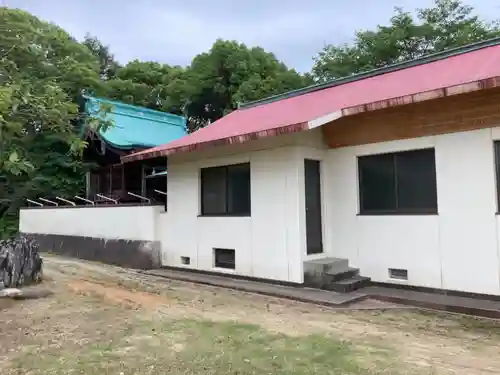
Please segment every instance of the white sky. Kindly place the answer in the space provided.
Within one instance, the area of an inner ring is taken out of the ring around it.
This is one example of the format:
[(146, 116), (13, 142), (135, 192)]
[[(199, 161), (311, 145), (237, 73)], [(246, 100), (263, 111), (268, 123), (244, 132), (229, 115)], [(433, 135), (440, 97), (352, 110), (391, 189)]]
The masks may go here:
[[(410, 10), (430, 5), (433, 0), (352, 0), (348, 1), (322, 0), (181, 0), (101, 0), (0, 0), (0, 4), (26, 10), (45, 20), (58, 24), (79, 40), (88, 32), (99, 38), (104, 44), (108, 44), (118, 60), (123, 63), (133, 59), (153, 60), (174, 65), (187, 65), (196, 54), (208, 50), (217, 38), (237, 40), (251, 46), (260, 46), (273, 53), (288, 65), (300, 71), (308, 71), (312, 64), (312, 57), (327, 43), (338, 44), (352, 40), (355, 30), (372, 28), (379, 24), (387, 23), (393, 12), (394, 5)], [(465, 2), (473, 6), (481, 17), (488, 20), (500, 19), (500, 2), (493, 0), (466, 0)]]

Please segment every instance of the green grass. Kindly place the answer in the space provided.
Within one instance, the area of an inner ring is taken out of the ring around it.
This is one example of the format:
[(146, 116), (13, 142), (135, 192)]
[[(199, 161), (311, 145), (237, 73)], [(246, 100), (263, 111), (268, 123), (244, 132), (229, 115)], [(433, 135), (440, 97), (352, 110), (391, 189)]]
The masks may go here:
[(454, 373), (481, 374), (500, 367), (497, 354), (500, 346), (500, 322), (433, 312), (408, 310), (370, 311), (336, 311), (315, 306), (178, 282), (167, 282), (104, 266), (55, 259), (53, 263), (47, 262), (49, 278), (44, 287), (54, 288), (55, 294), (45, 299), (20, 301), (6, 307), (1, 313), (4, 324), (0, 324), (0, 375), (121, 374), (218, 374), (242, 375), (259, 374), (364, 374), (439, 374)]
[[(206, 321), (184, 320), (167, 322), (160, 320), (142, 320), (128, 324), (102, 340), (82, 346), (76, 350), (74, 346), (56, 348), (47, 347), (42, 350), (38, 347), (29, 346), (14, 362), (10, 373), (39, 375), (60, 374), (154, 374), (289, 374), (368, 374), (395, 373), (389, 349), (358, 349), (351, 343), (323, 335), (313, 335), (302, 337), (294, 337), (281, 334), (272, 334), (263, 330), (257, 326), (227, 322), (217, 323)], [(368, 363), (367, 355), (373, 360)]]

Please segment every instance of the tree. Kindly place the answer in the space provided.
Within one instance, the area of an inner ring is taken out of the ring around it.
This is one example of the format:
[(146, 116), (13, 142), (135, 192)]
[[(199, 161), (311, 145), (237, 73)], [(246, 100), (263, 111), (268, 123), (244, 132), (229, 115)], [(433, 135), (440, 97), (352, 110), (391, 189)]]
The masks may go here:
[[(25, 204), (25, 199), (43, 196), (74, 194), (81, 190), (85, 167), (80, 156), (86, 144), (79, 134), (81, 119), (77, 100), (83, 88), (102, 89), (97, 61), (87, 48), (76, 41), (60, 28), (44, 22), (23, 11), (0, 8), (0, 99), (0, 237), (17, 231), (17, 216), (19, 207)], [(101, 126), (100, 121), (93, 121), (91, 127)]]
[(98, 59), (99, 63), (99, 71), (101, 79), (106, 80), (114, 78), (119, 67), (118, 62), (114, 58), (109, 49), (109, 46), (103, 45), (96, 37), (86, 34), (84, 40), (82, 44), (88, 48), (94, 56)]
[(388, 26), (378, 26), (375, 31), (363, 31), (357, 32), (354, 44), (337, 46), (328, 45), (315, 57), (312, 72), (314, 78), (318, 81), (324, 81), (334, 79), (400, 62), (418, 58), (428, 54), (438, 52), (500, 35), (500, 29), (497, 23), (486, 23), (474, 15), (472, 7), (465, 5), (459, 0), (435, 0), (434, 7), (416, 10), (416, 17), (400, 8), (395, 8), (395, 15), (391, 18)]
[(107, 98), (123, 101), (127, 103), (178, 114), (182, 114), (182, 95), (178, 92), (183, 90), (179, 88), (184, 86), (184, 76), (186, 69), (176, 66), (172, 66), (149, 61), (143, 62), (135, 60), (117, 70), (115, 79), (111, 80), (106, 83), (107, 93)]
[[(72, 184), (79, 179), (73, 175), (59, 183), (55, 183), (63, 177), (59, 172), (66, 171), (75, 172), (76, 168), (81, 166), (79, 159), (68, 157), (68, 152), (74, 155), (80, 154), (85, 145), (73, 128), (73, 122), (78, 115), (78, 107), (53, 80), (31, 80), (13, 77), (0, 88), (0, 195), (3, 199), (0, 203), (0, 219), (2, 234), (15, 231), (17, 212), (25, 198), (32, 198), (38, 194), (51, 196), (71, 191)], [(47, 175), (46, 171), (55, 165), (61, 167)]]
[(5, 63), (9, 62), (8, 71), (11, 75), (32, 79), (46, 79), (50, 77), (67, 93), (76, 100), (83, 87), (96, 92), (102, 92), (103, 86), (99, 76), (99, 63), (95, 56), (90, 52), (88, 48), (78, 42), (62, 29), (52, 24), (44, 22), (24, 11), (0, 7), (0, 57)]
[(250, 48), (235, 41), (217, 40), (209, 51), (198, 55), (194, 58), (186, 76), (186, 88), (184, 94), (186, 101), (185, 112), (189, 119), (191, 128), (198, 128), (216, 120), (236, 108), (239, 102), (251, 101), (268, 96), (303, 87), (310, 83), (308, 77), (302, 76), (292, 69), (288, 68), (273, 55), (258, 47)]

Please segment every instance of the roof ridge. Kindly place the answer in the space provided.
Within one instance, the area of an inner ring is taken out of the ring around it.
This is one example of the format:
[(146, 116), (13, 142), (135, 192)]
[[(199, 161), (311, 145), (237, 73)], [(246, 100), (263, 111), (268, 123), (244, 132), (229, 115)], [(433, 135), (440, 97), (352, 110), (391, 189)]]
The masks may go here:
[(146, 107), (134, 105), (126, 103), (120, 101), (112, 100), (100, 97), (93, 96), (85, 94), (83, 94), (82, 97), (88, 100), (95, 100), (101, 102), (105, 102), (121, 107), (135, 109), (143, 112), (157, 115), (171, 117), (186, 120), (186, 117), (168, 112), (165, 112), (148, 108)]
[(278, 101), (337, 86), (397, 71), (421, 65), (423, 65), (455, 56), (471, 52), (493, 46), (500, 45), (500, 37), (496, 37), (489, 39), (472, 43), (462, 46), (453, 48), (423, 56), (419, 58), (393, 64), (380, 68), (358, 73), (345, 77), (331, 80), (326, 82), (315, 84), (302, 88), (271, 96), (253, 101), (238, 104), (238, 109), (246, 109)]
[[(162, 119), (157, 116), (151, 116), (155, 113), (149, 113), (145, 111), (145, 115), (143, 116), (124, 111), (119, 109), (113, 109), (113, 113), (123, 116), (134, 118), (142, 119), (146, 119), (153, 122), (160, 123), (172, 126), (177, 126), (186, 129), (186, 123), (185, 119), (181, 117), (177, 118), (169, 118), (170, 116), (166, 116), (166, 119)], [(173, 117), (177, 115), (172, 115)], [(170, 113), (166, 113), (167, 115)], [(138, 107), (141, 108), (143, 107)]]

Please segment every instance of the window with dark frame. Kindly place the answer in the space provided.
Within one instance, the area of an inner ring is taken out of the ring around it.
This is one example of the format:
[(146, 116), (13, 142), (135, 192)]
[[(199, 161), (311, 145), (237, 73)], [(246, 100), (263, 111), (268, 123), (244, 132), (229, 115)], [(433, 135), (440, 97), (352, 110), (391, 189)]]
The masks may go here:
[(214, 266), (217, 268), (235, 269), (235, 251), (234, 249), (230, 249), (214, 248)]
[(359, 188), (360, 202), (360, 214), (437, 214), (437, 196), (435, 154), (434, 148), (416, 150), (385, 154), (371, 155), (358, 157)]
[(201, 168), (201, 215), (214, 216), (220, 215), (235, 216), (250, 216), (250, 209), (251, 203), (250, 194), (250, 163), (246, 163), (217, 167)]

